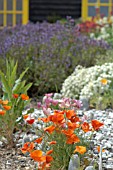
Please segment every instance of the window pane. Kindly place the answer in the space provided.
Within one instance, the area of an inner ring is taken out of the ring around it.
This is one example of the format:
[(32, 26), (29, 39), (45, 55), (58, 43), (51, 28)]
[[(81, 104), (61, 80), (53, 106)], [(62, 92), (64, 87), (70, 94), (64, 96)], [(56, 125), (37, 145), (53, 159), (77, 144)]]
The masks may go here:
[(22, 14), (16, 14), (16, 24), (22, 24)]
[(101, 3), (109, 3), (109, 0), (100, 0)]
[(13, 10), (13, 0), (7, 0), (7, 10)]
[(88, 0), (88, 3), (96, 3), (98, 1), (96, 0)]
[(96, 16), (96, 8), (93, 6), (89, 6), (88, 9), (88, 16), (91, 17)]
[(7, 14), (7, 26), (12, 26), (13, 24), (12, 25), (13, 21), (13, 15), (11, 14)]
[(0, 10), (3, 10), (3, 0), (0, 0)]
[(22, 10), (22, 0), (16, 0), (16, 10)]
[(108, 10), (109, 12), (108, 6), (100, 6), (100, 14), (104, 16), (108, 16)]
[(0, 14), (0, 26), (3, 26), (3, 14)]

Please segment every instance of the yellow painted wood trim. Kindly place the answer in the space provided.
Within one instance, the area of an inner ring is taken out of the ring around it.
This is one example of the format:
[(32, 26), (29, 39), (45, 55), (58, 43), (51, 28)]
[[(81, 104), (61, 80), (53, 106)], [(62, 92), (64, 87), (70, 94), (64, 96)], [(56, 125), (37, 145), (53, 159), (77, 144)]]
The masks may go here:
[(84, 22), (87, 18), (88, 6), (87, 7), (88, 3), (88, 0), (82, 0), (82, 19)]
[(100, 8), (100, 6), (107, 7), (108, 7), (108, 18), (111, 14), (112, 9), (113, 11), (113, 0), (109, 0), (109, 2), (107, 3), (103, 3), (99, 1), (101, 0), (97, 0), (97, 2), (95, 3), (90, 3), (92, 2), (88, 3), (88, 0), (82, 0), (82, 20), (84, 21), (93, 19), (91, 18), (93, 17), (89, 17), (88, 14), (88, 6), (92, 6)]
[[(98, 7), (103, 6), (111, 6), (111, 3), (98, 3)], [(93, 3), (88, 3), (88, 6), (97, 6), (95, 3), (91, 4)]]
[(24, 0), (23, 3), (23, 13), (22, 22), (23, 24), (27, 24), (28, 23), (29, 13), (29, 0)]
[(109, 0), (109, 6), (110, 4), (109, 9), (109, 18), (111, 16), (112, 8), (112, 0)]
[[(13, 11), (5, 11), (7, 12), (3, 11), (0, 11), (0, 14), (5, 14), (3, 13), (10, 14), (15, 14), (15, 11), (11, 10)], [(16, 14), (23, 14), (23, 11), (16, 11)]]
[(16, 24), (16, 0), (13, 0), (13, 26), (17, 25)]
[(7, 24), (7, 15), (6, 10), (7, 6), (7, 2), (8, 1), (4, 0), (4, 7), (3, 5), (4, 9), (3, 22), (3, 26), (6, 26)]

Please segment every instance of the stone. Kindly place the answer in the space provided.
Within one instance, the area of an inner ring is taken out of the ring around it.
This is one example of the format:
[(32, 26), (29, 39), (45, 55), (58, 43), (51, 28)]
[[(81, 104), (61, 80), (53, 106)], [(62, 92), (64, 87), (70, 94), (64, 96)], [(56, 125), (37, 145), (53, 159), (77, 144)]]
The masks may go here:
[(25, 134), (22, 141), (22, 146), (25, 144), (23, 143), (30, 142), (30, 138)]
[(95, 168), (93, 166), (89, 166), (84, 169), (86, 170), (95, 170)]
[(94, 138), (97, 140), (102, 140), (104, 136), (103, 135), (102, 133), (97, 133), (96, 137)]
[(78, 170), (80, 167), (80, 160), (77, 154), (74, 154), (71, 158), (69, 164), (68, 170)]
[(82, 103), (82, 105), (80, 109), (83, 110), (88, 110), (89, 108), (89, 103), (88, 99), (84, 98), (80, 98), (80, 100)]

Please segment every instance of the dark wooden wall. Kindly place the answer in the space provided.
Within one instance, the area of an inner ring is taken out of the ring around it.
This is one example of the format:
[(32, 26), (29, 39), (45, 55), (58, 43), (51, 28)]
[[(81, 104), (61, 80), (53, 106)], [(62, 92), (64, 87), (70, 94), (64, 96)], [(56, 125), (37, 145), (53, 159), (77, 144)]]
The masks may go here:
[(65, 18), (67, 17), (65, 16), (72, 16), (72, 18), (79, 18), (81, 15), (81, 0), (28, 0), (30, 1), (29, 8), (29, 17), (30, 21), (34, 22), (46, 20), (49, 18), (47, 17), (54, 16), (59, 16)]

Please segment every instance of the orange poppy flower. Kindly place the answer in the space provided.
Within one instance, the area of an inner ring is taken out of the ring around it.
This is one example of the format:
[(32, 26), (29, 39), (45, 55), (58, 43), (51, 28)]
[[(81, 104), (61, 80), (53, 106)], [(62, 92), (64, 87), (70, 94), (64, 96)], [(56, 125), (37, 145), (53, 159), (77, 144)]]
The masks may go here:
[(44, 131), (48, 131), (46, 132), (51, 133), (55, 130), (55, 126), (51, 125), (51, 126), (45, 128)]
[(34, 148), (35, 146), (33, 142), (29, 143), (31, 142), (26, 142), (28, 143), (25, 143), (21, 149), (22, 153), (26, 154), (24, 153), (28, 152), (31, 152)]
[(15, 99), (19, 97), (19, 95), (17, 94), (13, 94), (13, 98), (15, 98)]
[(74, 134), (69, 137), (67, 139), (66, 143), (68, 144), (72, 144), (80, 142), (80, 139)]
[(42, 163), (43, 162), (38, 162), (38, 170), (50, 170), (50, 168), (51, 164), (49, 163), (44, 162)]
[(37, 138), (34, 142), (38, 143), (38, 144), (42, 142), (43, 138), (41, 137), (39, 138)]
[(21, 94), (22, 101), (23, 100), (29, 100), (29, 96), (25, 94)]
[(22, 118), (27, 119), (29, 115), (27, 114), (26, 114), (22, 116), (24, 117)]
[(100, 127), (104, 125), (105, 124), (97, 120), (92, 120), (92, 122), (91, 123), (94, 130), (98, 130)]
[(50, 163), (52, 160), (53, 162), (53, 160), (52, 156), (48, 155), (46, 157), (46, 163)]
[(6, 111), (7, 110), (0, 110), (0, 115), (3, 115), (1, 116), (5, 115)]
[(50, 150), (46, 152), (46, 155), (48, 155), (52, 153), (53, 151), (54, 150)]
[(47, 118), (38, 118), (38, 120), (41, 120), (46, 123), (49, 122), (49, 117), (45, 117)]
[(4, 105), (7, 105), (9, 101), (7, 100), (6, 100), (2, 101), (3, 106)]
[(68, 122), (67, 124), (69, 129), (72, 129), (73, 130), (80, 127), (80, 125), (76, 123)]
[(50, 145), (56, 144), (58, 142), (54, 141), (49, 142)]
[(56, 123), (60, 124), (64, 123), (65, 119), (64, 121), (64, 115), (59, 113), (56, 114), (55, 112), (54, 115), (50, 115), (49, 118), (50, 122), (51, 120), (52, 122), (58, 124)]
[(71, 119), (72, 116), (75, 116), (75, 114), (74, 110), (67, 110), (66, 113), (66, 117), (69, 119)]
[(81, 126), (81, 127), (84, 132), (88, 132), (91, 131), (89, 124), (86, 122), (84, 122)]
[[(99, 153), (100, 151), (100, 146), (97, 146), (97, 149)], [(102, 148), (102, 152), (105, 152), (104, 148), (103, 150)]]
[(80, 122), (81, 121), (79, 117), (77, 116), (76, 115), (76, 114), (70, 118), (70, 121), (73, 123)]
[(107, 79), (103, 78), (102, 80), (101, 78), (101, 83), (104, 85), (106, 85), (108, 81)]
[(62, 130), (62, 134), (63, 133), (67, 136), (71, 136), (74, 132), (74, 130), (70, 129), (66, 129), (68, 130)]
[(5, 105), (2, 107), (6, 110), (10, 110), (11, 108), (11, 106)]
[(79, 152), (77, 153), (84, 154), (86, 151), (86, 147), (82, 146), (76, 146), (76, 150), (75, 148), (74, 153)]
[(31, 152), (30, 155), (31, 158), (36, 161), (41, 161), (41, 156), (42, 158), (42, 160), (45, 161), (46, 159), (46, 157), (43, 157), (43, 154), (41, 150), (35, 150)]

